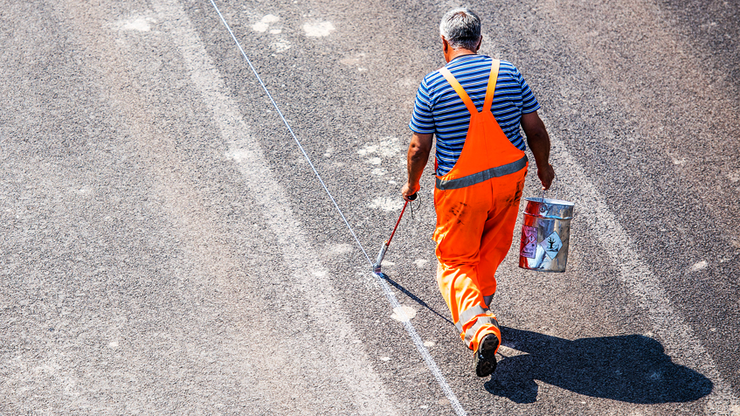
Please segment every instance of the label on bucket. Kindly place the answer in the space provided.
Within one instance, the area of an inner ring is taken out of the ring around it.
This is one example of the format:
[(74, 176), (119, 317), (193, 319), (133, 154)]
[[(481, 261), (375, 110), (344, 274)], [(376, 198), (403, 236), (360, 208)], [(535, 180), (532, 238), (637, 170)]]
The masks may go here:
[(522, 228), (522, 233), (521, 256), (529, 258), (536, 258), (537, 236), (537, 229), (534, 227), (524, 225)]
[(548, 256), (552, 259), (554, 259), (562, 247), (562, 242), (559, 236), (556, 232), (552, 232), (548, 237), (543, 240), (540, 244), (545, 251)]

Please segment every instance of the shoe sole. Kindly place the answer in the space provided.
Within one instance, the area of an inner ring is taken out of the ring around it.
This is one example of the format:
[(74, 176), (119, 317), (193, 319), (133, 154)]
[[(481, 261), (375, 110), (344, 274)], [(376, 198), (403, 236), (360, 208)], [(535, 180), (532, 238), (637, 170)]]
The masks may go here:
[(495, 352), (498, 347), (498, 339), (494, 334), (486, 336), (479, 347), (479, 351), (476, 352), (477, 361), (476, 370), (477, 377), (487, 377), (495, 371), (497, 364), (495, 356)]

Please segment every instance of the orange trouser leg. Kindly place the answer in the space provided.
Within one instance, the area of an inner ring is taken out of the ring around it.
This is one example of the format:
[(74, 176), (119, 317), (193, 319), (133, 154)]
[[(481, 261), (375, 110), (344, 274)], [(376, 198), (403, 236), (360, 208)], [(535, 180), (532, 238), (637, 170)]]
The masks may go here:
[[(480, 249), (481, 253), (478, 271), (479, 275), (479, 287), (484, 296), (494, 295), (496, 288), (495, 273), (511, 247), (515, 225), (527, 170), (526, 168), (519, 172), (502, 178), (496, 178), (491, 181), (494, 200), (494, 208), (485, 223)], [(495, 179), (509, 179), (507, 180), (497, 180)]]
[(494, 316), (483, 302), (483, 295), (492, 295), (496, 288), (495, 271), (510, 248), (514, 224), (516, 219), (526, 168), (519, 172), (460, 189), (443, 191), (435, 190), (435, 208), (437, 212), (437, 227), (433, 236), (437, 244), (436, 252), (439, 262), (437, 277), (440, 290), (451, 312), (453, 320), (460, 331), (461, 337), (469, 348), (475, 350), (484, 335), (494, 333), (500, 338), (500, 331)]

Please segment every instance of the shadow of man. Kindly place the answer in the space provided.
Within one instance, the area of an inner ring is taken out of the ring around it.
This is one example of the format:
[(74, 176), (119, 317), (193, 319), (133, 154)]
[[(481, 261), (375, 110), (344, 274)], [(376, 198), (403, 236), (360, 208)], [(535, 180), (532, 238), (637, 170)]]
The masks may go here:
[(490, 393), (507, 398), (517, 403), (532, 403), (536, 401), (538, 389), (535, 379), (584, 395), (633, 403), (648, 404), (694, 401), (709, 394), (713, 388), (713, 383), (703, 375), (684, 366), (674, 364), (660, 343), (648, 337), (637, 335), (577, 339), (573, 341), (528, 331), (502, 327), (503, 345), (528, 354), (506, 357), (500, 361), (497, 369), (485, 386)]

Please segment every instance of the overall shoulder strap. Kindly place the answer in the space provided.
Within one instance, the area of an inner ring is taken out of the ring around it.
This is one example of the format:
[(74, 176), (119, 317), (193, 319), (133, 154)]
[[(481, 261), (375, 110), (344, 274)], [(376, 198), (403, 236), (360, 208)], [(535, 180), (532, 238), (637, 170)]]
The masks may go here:
[(479, 113), (474, 104), (458, 81), (454, 77), (446, 67), (442, 67), (439, 71), (445, 78), (453, 88), (463, 101), (471, 114), (471, 115)]
[(500, 60), (495, 59), (492, 61), (491, 72), (489, 78), (483, 109), (486, 110), (486, 109), (490, 110), (491, 108), (496, 86), (497, 80), (500, 64)]

